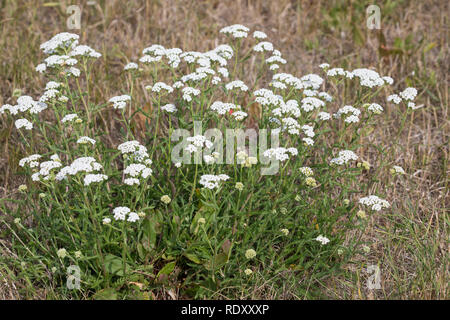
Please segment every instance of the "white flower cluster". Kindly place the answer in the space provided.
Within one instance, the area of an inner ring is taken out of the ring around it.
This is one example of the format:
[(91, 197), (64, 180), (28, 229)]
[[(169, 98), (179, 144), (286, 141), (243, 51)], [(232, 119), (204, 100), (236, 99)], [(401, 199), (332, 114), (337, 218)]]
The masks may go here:
[(277, 63), (286, 64), (287, 62), (287, 61), (281, 57), (281, 53), (280, 51), (275, 49), (272, 53), (272, 56), (271, 56), (264, 61), (269, 65), (269, 70), (274, 71), (279, 69), (279, 64)]
[(222, 28), (219, 32), (227, 35), (231, 35), (233, 38), (237, 38), (237, 39), (241, 38), (245, 38), (248, 36), (249, 28), (239, 24), (235, 24)]
[(326, 121), (326, 120), (330, 120), (331, 118), (331, 117), (330, 113), (324, 112), (319, 112), (317, 116), (319, 120)]
[(417, 94), (417, 89), (416, 89), (412, 87), (409, 87), (400, 93), (400, 97), (401, 95), (402, 99), (407, 100), (413, 101), (416, 98)]
[(173, 92), (174, 90), (172, 87), (163, 82), (158, 82), (151, 86), (146, 86), (145, 89), (150, 90), (153, 92), (158, 93), (165, 93), (160, 91), (162, 90), (169, 94)]
[(314, 129), (312, 126), (308, 125), (303, 125), (301, 128), (306, 136), (312, 138), (315, 136)]
[(210, 109), (217, 112), (218, 114), (223, 115), (230, 112), (232, 109), (233, 111), (236, 110), (241, 109), (241, 107), (242, 106), (231, 103), (225, 103), (221, 101), (215, 101), (210, 107)]
[(340, 151), (337, 158), (335, 158), (331, 159), (330, 164), (333, 165), (343, 165), (348, 163), (349, 161), (358, 159), (358, 157), (353, 151), (349, 150), (342, 150), (344, 151)]
[(205, 175), (202, 175), (199, 181), (200, 184), (205, 188), (211, 189), (218, 188), (219, 186), (219, 182), (228, 180), (230, 178), (228, 175), (224, 174), (214, 175), (209, 174)]
[(9, 104), (5, 104), (0, 107), (0, 114), (5, 114), (7, 110), (11, 115), (16, 115), (18, 112), (18, 106), (13, 106)]
[(261, 40), (267, 38), (267, 36), (264, 32), (260, 31), (254, 31), (253, 36), (255, 39), (259, 39)]
[(301, 110), (302, 108), (305, 112), (309, 112), (319, 108), (325, 106), (325, 103), (321, 100), (317, 98), (313, 97), (306, 97), (301, 100)]
[(313, 176), (314, 174), (313, 170), (309, 167), (301, 167), (299, 170), (301, 173), (307, 177)]
[(33, 124), (28, 120), (23, 118), (24, 119), (19, 119), (15, 121), (15, 125), (17, 129), (25, 128), (27, 130), (31, 130), (33, 128)]
[[(195, 72), (182, 76), (181, 79), (182, 82), (186, 83), (190, 81), (194, 82), (198, 82), (202, 80), (207, 78), (210, 75), (215, 75), (216, 73), (214, 70), (208, 67), (200, 67), (195, 70)], [(214, 77), (214, 83), (216, 84), (220, 82), (222, 78), (218, 77)]]
[(192, 137), (188, 137), (186, 140), (191, 143), (184, 149), (187, 151), (191, 153), (197, 152), (202, 150), (204, 148), (210, 149), (213, 145), (213, 143), (204, 136), (202, 135), (197, 135)]
[(80, 56), (94, 58), (99, 58), (102, 56), (101, 54), (90, 47), (86, 45), (79, 45), (75, 47), (74, 47), (70, 53), (68, 54), (71, 56)]
[(304, 88), (311, 88), (315, 90), (318, 90), (322, 84), (324, 80), (319, 75), (315, 74), (309, 74), (300, 78), (300, 79), (302, 82)]
[(133, 62), (131, 62), (129, 63), (124, 66), (124, 70), (126, 71), (133, 70), (137, 70), (138, 68), (138, 64)]
[(293, 87), (293, 88), (298, 90), (303, 89), (304, 86), (302, 80), (296, 77), (291, 74), (285, 73), (278, 73), (273, 75), (272, 79), (284, 83), (289, 86)]
[(134, 161), (141, 162), (149, 166), (152, 162), (150, 158), (149, 160), (149, 155), (145, 146), (141, 145), (138, 141), (134, 140), (132, 141), (128, 141), (123, 143), (118, 146), (118, 150), (123, 154), (128, 156)]
[(330, 240), (328, 238), (321, 235), (320, 235), (314, 239), (319, 242), (323, 245), (324, 245), (330, 242)]
[(346, 71), (342, 68), (330, 68), (332, 69), (328, 69), (327, 74), (328, 77), (341, 76), (346, 76)]
[(383, 110), (382, 106), (376, 103), (373, 103), (367, 106), (367, 110), (373, 113), (374, 114), (380, 114), (384, 111)]
[(45, 181), (50, 179), (52, 175), (51, 174), (51, 170), (57, 168), (61, 167), (62, 165), (60, 161), (56, 161), (52, 160), (53, 161), (45, 161), (41, 163), (40, 164), (40, 170), (32, 175), (31, 177), (33, 181), (39, 181), (41, 177)]
[(346, 115), (345, 120), (343, 120), (347, 123), (355, 123), (359, 122), (359, 115), (361, 114), (360, 110), (353, 107), (354, 106), (347, 105), (345, 106), (340, 108), (337, 113), (333, 114), (335, 118), (339, 119), (343, 116), (341, 115)]
[(64, 32), (56, 35), (49, 40), (41, 44), (40, 49), (44, 51), (44, 53), (49, 54), (53, 53), (54, 52), (58, 49), (64, 49), (71, 48), (75, 47), (78, 43), (79, 35), (70, 33)]
[(274, 159), (280, 161), (284, 161), (289, 159), (290, 158), (289, 154), (293, 155), (291, 156), (295, 156), (298, 154), (298, 150), (294, 147), (288, 148), (278, 147), (280, 148), (272, 148), (268, 149), (263, 153), (264, 157), (266, 157), (270, 159)]
[(331, 102), (333, 100), (332, 96), (325, 92), (319, 92), (318, 96), (328, 102)]
[(399, 95), (395, 94), (391, 95), (390, 94), (387, 98), (387, 101), (390, 102), (392, 101), (394, 104), (399, 104), (402, 100), (402, 99)]
[(126, 103), (127, 101), (131, 101), (131, 97), (128, 95), (119, 95), (121, 96), (116, 96), (109, 99), (109, 102), (114, 104), (113, 105), (114, 109), (122, 109), (126, 107)]
[(361, 86), (365, 86), (371, 88), (379, 86), (382, 86), (386, 84), (390, 85), (393, 84), (393, 79), (387, 76), (381, 77), (376, 71), (365, 68), (356, 69), (352, 71), (348, 71), (341, 68), (333, 68), (329, 69), (329, 64), (325, 63), (319, 66), (320, 68), (328, 70), (326, 73), (328, 77), (342, 76), (352, 80), (355, 77), (359, 79)]
[(79, 119), (78, 115), (74, 113), (72, 114), (68, 114), (64, 116), (61, 120), (62, 123), (71, 122), (76, 120)]
[(401, 174), (399, 175), (405, 174), (405, 173), (404, 169), (400, 166), (394, 165), (391, 170), (392, 173), (395, 174)]
[(165, 111), (169, 113), (175, 113), (177, 110), (176, 106), (173, 104), (167, 104), (163, 106), (161, 106), (161, 110)]
[[(217, 62), (222, 67), (227, 65), (227, 59), (230, 59), (233, 55), (233, 49), (228, 45), (220, 45), (214, 49), (204, 53), (198, 52), (182, 52), (182, 50), (178, 48), (166, 49), (160, 45), (153, 45), (144, 49), (143, 52), (144, 56), (139, 59), (140, 62), (147, 64), (161, 62), (163, 57), (167, 58), (169, 65), (173, 68), (177, 68), (180, 62), (183, 60), (190, 64), (197, 63), (200, 68), (197, 68), (194, 73), (184, 76), (182, 80), (184, 82), (191, 80), (194, 81), (198, 81), (203, 79), (208, 76), (208, 74), (212, 75), (216, 72), (210, 68)], [(215, 82), (218, 83), (219, 79), (215, 79)], [(179, 87), (174, 84), (174, 88)]]
[(182, 52), (182, 50), (178, 48), (172, 48), (170, 49), (166, 49), (165, 51), (165, 55), (168, 60), (168, 64), (172, 67), (176, 69), (181, 61), (180, 55)]
[(237, 88), (241, 90), (242, 91), (248, 91), (248, 88), (243, 81), (239, 80), (235, 80), (235, 81), (230, 82), (227, 84), (226, 84), (225, 88), (229, 91), (234, 90), (232, 89)]
[(300, 134), (299, 133), (300, 126), (296, 119), (290, 117), (286, 117), (281, 119), (282, 127), (282, 131), (287, 130), (289, 134), (296, 135)]
[[(288, 62), (285, 59), (278, 55), (272, 55), (272, 56), (268, 58), (265, 60), (269, 65), (277, 63), (285, 64)], [(273, 70), (272, 68), (271, 70)]]
[(93, 157), (81, 157), (76, 159), (68, 166), (63, 167), (57, 174), (55, 178), (59, 181), (66, 179), (68, 175), (72, 176), (82, 172), (90, 173), (94, 171), (99, 171), (104, 167), (96, 161)]
[(216, 160), (217, 155), (218, 157), (218, 152), (213, 152), (212, 155), (207, 155), (207, 154), (203, 156), (203, 160), (204, 160), (206, 164), (213, 164)]
[(168, 64), (173, 68), (177, 68), (180, 62), (181, 62), (181, 58), (182, 50), (178, 48), (167, 49), (160, 45), (156, 44), (144, 49), (142, 52), (145, 55), (139, 59), (140, 62), (148, 64), (151, 63), (155, 63), (161, 61), (164, 56), (168, 60)]
[(389, 202), (374, 195), (369, 195), (369, 196), (361, 198), (358, 203), (368, 206), (373, 210), (375, 211), (379, 211), (383, 208), (389, 208), (390, 206)]
[(255, 101), (263, 106), (278, 106), (282, 104), (284, 102), (282, 97), (279, 95), (274, 94), (273, 91), (263, 88), (257, 90), (253, 92), (253, 94), (256, 98), (255, 97)]
[[(24, 95), (26, 96), (20, 96), (17, 100), (17, 105), (6, 104), (0, 107), (0, 114), (4, 114), (7, 110), (11, 115), (16, 115), (20, 112), (24, 113), (27, 112), (31, 114), (37, 114), (46, 109), (47, 105), (43, 102), (39, 101), (35, 101), (32, 97)], [(27, 122), (22, 121), (24, 125)]]
[(243, 120), (249, 115), (245, 112), (241, 111), (237, 110), (239, 111), (233, 111), (231, 115), (236, 119), (234, 120), (241, 121)]
[(67, 55), (51, 55), (44, 60), (46, 67), (55, 68), (53, 67), (64, 66), (73, 66), (77, 64), (78, 62), (76, 59), (71, 57)]
[(34, 154), (27, 157), (23, 158), (19, 161), (19, 166), (23, 167), (27, 164), (30, 168), (34, 168), (39, 166), (39, 162), (37, 160), (41, 158), (42, 156), (38, 154)]
[(85, 186), (89, 186), (92, 183), (96, 183), (104, 181), (108, 179), (108, 176), (103, 174), (87, 174), (84, 178), (84, 184)]
[(122, 206), (121, 207), (117, 207), (113, 209), (114, 219), (117, 221), (123, 221), (127, 220), (129, 222), (135, 222), (139, 220), (140, 219), (138, 214), (134, 212), (131, 211), (130, 208)]
[(313, 97), (318, 96), (318, 91), (316, 90), (305, 89), (303, 92), (304, 95), (308, 97)]
[(56, 89), (57, 89), (61, 88), (62, 84), (58, 82), (52, 81), (48, 81), (46, 85), (45, 90)]
[(260, 42), (254, 46), (253, 51), (258, 52), (266, 52), (272, 51), (274, 50), (273, 45), (271, 42), (263, 41), (264, 42)]
[(27, 112), (27, 111), (31, 114), (37, 114), (46, 109), (47, 107), (48, 106), (44, 103), (39, 101), (34, 101), (32, 97), (28, 96), (22, 96), (17, 99), (17, 106), (19, 111), (22, 112)]
[[(45, 53), (50, 55), (43, 61), (45, 62), (36, 66), (36, 72), (44, 73), (48, 68), (67, 67), (64, 71), (66, 75), (70, 76), (79, 77), (81, 72), (78, 68), (74, 67), (78, 62), (74, 57), (95, 58), (101, 57), (102, 55), (87, 45), (78, 45), (79, 35), (64, 32), (59, 34), (58, 34), (48, 41), (41, 44), (41, 48)], [(60, 54), (68, 52), (68, 54)], [(51, 94), (50, 91), (47, 95)], [(45, 99), (46, 95), (42, 98)]]
[(390, 84), (394, 83), (393, 82), (392, 78), (388, 77), (381, 77), (376, 71), (364, 68), (359, 68), (361, 69), (356, 69), (352, 71), (352, 73), (355, 77), (359, 78), (361, 86), (365, 86), (371, 88), (379, 86), (383, 86), (385, 83)]
[(186, 87), (182, 89), (183, 97), (184, 100), (188, 102), (191, 102), (192, 100), (192, 96), (198, 96), (200, 93), (200, 91), (201, 90), (190, 87)]
[(74, 67), (72, 67), (67, 69), (66, 70), (66, 74), (70, 76), (71, 75), (73, 75), (75, 77), (79, 77), (81, 73), (79, 69)]
[(129, 165), (124, 169), (124, 174), (129, 176), (129, 178), (124, 179), (124, 183), (128, 185), (140, 185), (140, 181), (139, 178), (146, 179), (153, 173), (152, 169), (143, 164), (138, 164), (134, 163)]
[(274, 87), (274, 88), (282, 90), (287, 89), (287, 86), (283, 83), (279, 81), (274, 80), (268, 85), (273, 87)]
[(272, 113), (276, 116), (280, 117), (291, 116), (297, 118), (299, 117), (301, 113), (299, 108), (298, 107), (298, 102), (295, 100), (290, 100), (285, 103), (281, 100), (278, 107), (272, 110)]
[(416, 98), (417, 94), (417, 89), (416, 89), (412, 87), (408, 87), (398, 95), (399, 94), (393, 94), (387, 97), (387, 101), (390, 102), (392, 101), (394, 104), (398, 104), (403, 101), (408, 104), (407, 105), (409, 109), (410, 107), (413, 111), (420, 108), (424, 105), (419, 106), (415, 106), (417, 105), (412, 101)]
[(96, 140), (86, 136), (83, 136), (81, 137), (77, 140), (78, 145), (79, 144), (83, 144), (92, 143), (90, 144), (95, 145), (96, 141)]
[[(60, 93), (58, 90), (54, 89), (47, 89), (40, 98), (39, 101), (44, 103), (52, 100), (56, 100), (60, 94)], [(61, 100), (62, 95), (58, 100), (61, 101)], [(64, 97), (62, 102), (66, 99)]]

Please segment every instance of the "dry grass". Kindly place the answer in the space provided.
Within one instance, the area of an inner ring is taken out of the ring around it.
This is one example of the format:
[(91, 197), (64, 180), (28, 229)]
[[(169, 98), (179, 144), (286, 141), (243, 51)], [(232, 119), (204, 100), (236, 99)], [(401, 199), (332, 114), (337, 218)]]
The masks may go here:
[[(426, 106), (410, 118), (400, 139), (401, 145), (395, 146), (397, 157), (388, 160), (401, 166), (409, 173), (408, 178), (391, 184), (387, 192), (394, 207), (392, 214), (372, 217), (370, 231), (365, 235), (372, 243), (369, 261), (361, 256), (350, 269), (355, 273), (354, 281), (335, 278), (324, 284), (323, 293), (330, 298), (365, 299), (389, 298), (406, 299), (447, 299), (449, 278), (448, 253), (449, 208), (448, 169), (449, 150), (448, 83), (449, 50), (448, 43), (448, 1), (377, 1), (382, 10), (382, 33), (366, 29), (365, 9), (372, 1), (216, 1), (98, 1), (96, 6), (82, 5), (81, 40), (102, 53), (105, 59), (96, 75), (95, 86), (96, 100), (103, 101), (116, 93), (121, 84), (115, 80), (128, 60), (136, 60), (144, 47), (154, 43), (190, 50), (204, 51), (220, 43), (218, 29), (228, 24), (238, 23), (263, 30), (290, 63), (288, 72), (298, 75), (316, 71), (318, 63), (327, 62), (334, 66), (352, 67), (375, 67), (382, 74), (390, 74), (395, 80), (395, 90), (413, 84), (419, 91), (419, 102)], [(28, 94), (37, 95), (45, 83), (33, 70), (43, 56), (38, 45), (58, 32), (66, 31), (66, 2), (59, 5), (46, 1), (2, 0), (0, 4), (0, 104), (9, 103), (14, 90), (21, 89)], [(23, 177), (13, 175), (23, 151), (18, 148), (10, 127), (2, 120), (0, 124), (0, 195), (11, 196)], [(376, 128), (369, 138), (383, 145), (390, 145), (399, 128), (399, 119), (387, 108), (385, 126)], [(0, 262), (0, 298), (19, 298), (15, 283)], [(362, 271), (369, 264), (380, 264), (383, 290), (368, 290), (365, 285), (367, 274)], [(364, 157), (376, 167), (373, 150), (366, 150)], [(270, 288), (256, 288), (263, 293), (259, 298), (270, 298)], [(2, 254), (8, 254), (6, 240), (2, 240)]]

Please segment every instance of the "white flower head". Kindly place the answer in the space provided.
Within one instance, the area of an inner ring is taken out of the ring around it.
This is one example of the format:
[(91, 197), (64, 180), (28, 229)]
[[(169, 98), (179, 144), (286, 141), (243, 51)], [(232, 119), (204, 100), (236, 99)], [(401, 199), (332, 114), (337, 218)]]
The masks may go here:
[(78, 145), (79, 144), (83, 144), (92, 143), (90, 144), (95, 145), (96, 141), (96, 140), (86, 136), (83, 136), (81, 137), (77, 140)]
[(169, 113), (174, 113), (178, 110), (177, 109), (174, 104), (167, 104), (163, 106), (162, 105), (161, 110), (165, 111)]
[(342, 150), (344, 151), (340, 151), (337, 158), (335, 158), (331, 159), (330, 164), (333, 165), (343, 165), (348, 163), (349, 161), (358, 159), (358, 157), (353, 151), (349, 150)]
[(264, 42), (260, 42), (254, 46), (253, 51), (258, 52), (269, 52), (274, 50), (273, 45), (271, 42), (263, 41)]
[(220, 33), (224, 33), (224, 34), (232, 36), (233, 38), (237, 38), (237, 39), (241, 38), (245, 38), (248, 36), (249, 28), (239, 24), (235, 24), (222, 28), (220, 31)]
[(266, 39), (267, 37), (267, 36), (264, 32), (260, 31), (254, 31), (253, 36), (256, 39)]
[(235, 80), (230, 82), (225, 86), (228, 91), (230, 91), (236, 88), (237, 88), (244, 92), (249, 90), (248, 89), (248, 88), (243, 81), (239, 80)]
[(67, 33), (68, 32), (64, 32), (56, 35), (46, 42), (42, 43), (40, 47), (46, 54), (50, 54), (61, 48), (67, 48), (74, 47), (77, 45), (79, 37), (77, 34)]
[(164, 94), (167, 93), (169, 94), (173, 92), (175, 90), (170, 86), (163, 82), (158, 82), (151, 86), (146, 86), (145, 89), (150, 90), (153, 92), (158, 93)]
[(200, 91), (201, 90), (190, 87), (186, 87), (182, 89), (183, 97), (184, 100), (188, 102), (191, 102), (192, 100), (192, 96), (198, 96), (200, 93)]
[(375, 211), (379, 211), (383, 208), (389, 208), (390, 206), (389, 202), (374, 195), (369, 195), (369, 196), (361, 198), (358, 203), (365, 205), (369, 207), (373, 210)]
[(323, 245), (324, 245), (330, 242), (330, 240), (328, 238), (321, 235), (320, 235), (314, 239), (319, 242)]
[(119, 95), (121, 96), (116, 96), (109, 99), (109, 102), (114, 104), (113, 105), (114, 109), (122, 109), (126, 107), (126, 103), (127, 101), (131, 101), (131, 97), (128, 95)]
[(92, 58), (97, 58), (101, 57), (101, 54), (90, 47), (86, 45), (79, 45), (75, 47), (74, 47), (70, 53), (68, 54), (71, 56), (82, 56)]
[(295, 156), (298, 154), (298, 150), (295, 148), (288, 148), (288, 149), (281, 147), (277, 148), (271, 148), (264, 151), (263, 155), (268, 158), (270, 159), (274, 159), (280, 161), (285, 161), (289, 159), (290, 155)]
[(127, 64), (124, 67), (124, 69), (125, 71), (136, 70), (138, 69), (138, 64), (134, 63), (135, 62), (131, 62)]
[(416, 89), (412, 87), (409, 87), (400, 93), (401, 98), (403, 98), (405, 100), (409, 100), (411, 101), (415, 99), (417, 95), (417, 89)]
[(24, 119), (19, 119), (15, 121), (15, 125), (17, 129), (25, 128), (27, 130), (31, 130), (33, 127), (33, 122), (32, 124), (29, 120), (22, 118)]
[(124, 221), (126, 218), (127, 214), (128, 214), (132, 211), (127, 207), (120, 206), (122, 207), (117, 207), (113, 209), (114, 218), (115, 220), (119, 220)]
[(374, 114), (381, 114), (383, 112), (383, 108), (381, 107), (382, 106), (376, 103), (373, 103), (367, 106), (367, 110)]
[(217, 175), (213, 175), (207, 174), (206, 175), (202, 175), (199, 182), (203, 187), (209, 189), (213, 189), (218, 188), (221, 181), (225, 181), (229, 179), (229, 176), (224, 174)]
[(91, 184), (92, 183), (96, 183), (104, 181), (108, 179), (108, 176), (103, 174), (87, 174), (84, 178), (84, 185), (87, 186)]
[(140, 219), (139, 215), (135, 212), (130, 212), (128, 215), (127, 221), (130, 222), (135, 222), (139, 220)]
[(65, 115), (61, 120), (62, 123), (71, 122), (76, 120), (79, 119), (77, 114), (67, 114), (69, 115)]
[(39, 162), (37, 160), (41, 158), (42, 156), (38, 154), (34, 154), (27, 157), (23, 158), (19, 161), (19, 166), (23, 167), (27, 164), (30, 168), (34, 168), (39, 166)]

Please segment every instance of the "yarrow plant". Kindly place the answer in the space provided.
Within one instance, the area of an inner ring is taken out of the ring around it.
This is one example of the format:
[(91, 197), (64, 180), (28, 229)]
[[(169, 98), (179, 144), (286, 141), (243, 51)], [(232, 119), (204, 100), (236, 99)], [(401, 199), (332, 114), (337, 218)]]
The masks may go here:
[[(93, 73), (102, 55), (90, 46), (79, 44), (79, 35), (62, 32), (40, 46), (46, 58), (35, 69), (48, 80), (41, 97), (19, 96), (14, 104), (5, 104), (0, 109), (3, 121), (8, 122), (23, 142), (26, 151), (17, 165), (28, 181), (21, 189), (21, 204), (13, 209), (3, 201), (1, 206), (10, 216), (15, 235), (27, 237), (36, 254), (32, 257), (52, 275), (35, 281), (64, 284), (64, 273), (54, 274), (53, 270), (64, 270), (75, 260), (81, 271), (82, 291), (72, 293), (76, 297), (108, 293), (122, 297), (141, 297), (146, 291), (133, 289), (133, 285), (150, 290), (178, 282), (183, 294), (192, 298), (206, 297), (215, 291), (235, 297), (233, 281), (239, 280), (240, 286), (251, 286), (260, 274), (269, 278), (288, 270), (300, 277), (307, 275), (312, 283), (336, 269), (365, 247), (358, 237), (345, 240), (349, 230), (365, 231), (366, 215), (381, 214), (390, 209), (389, 197), (382, 183), (367, 187), (374, 170), (387, 170), (383, 157), (379, 166), (364, 161), (366, 139), (387, 108), (404, 108), (404, 118), (416, 108), (417, 90), (410, 87), (394, 95), (390, 88), (394, 80), (371, 69), (359, 68), (348, 70), (325, 63), (310, 67), (318, 72), (302, 75), (292, 69), (265, 32), (237, 24), (220, 29), (221, 44), (205, 52), (190, 51), (153, 44), (143, 50), (138, 61), (123, 64), (123, 89), (106, 97), (93, 96)], [(17, 241), (14, 249), (19, 256), (29, 255), (29, 250)], [(399, 166), (390, 164), (395, 179), (406, 172)], [(271, 161), (277, 164), (276, 170), (264, 173), (260, 170)], [(107, 128), (105, 114), (112, 115), (113, 128)], [(255, 135), (260, 143), (246, 145)], [(233, 134), (224, 138), (226, 128)], [(22, 220), (30, 224), (25, 229)]]

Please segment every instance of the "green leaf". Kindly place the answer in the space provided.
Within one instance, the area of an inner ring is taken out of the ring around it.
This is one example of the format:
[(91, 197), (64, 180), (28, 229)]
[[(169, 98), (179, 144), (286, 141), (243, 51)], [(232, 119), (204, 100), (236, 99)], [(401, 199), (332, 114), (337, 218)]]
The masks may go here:
[(200, 259), (197, 255), (190, 253), (184, 253), (184, 256), (191, 261), (197, 264), (202, 264), (201, 260)]
[(93, 297), (94, 300), (117, 300), (117, 294), (114, 288), (107, 288), (96, 292)]
[(228, 260), (228, 256), (226, 254), (222, 253), (215, 255), (211, 260), (207, 261), (204, 265), (207, 270), (214, 270), (212, 271), (219, 269), (226, 264)]
[(169, 275), (174, 270), (176, 263), (177, 262), (173, 261), (168, 263), (158, 272), (157, 277), (158, 278), (162, 275)]
[[(110, 254), (108, 254), (105, 258), (104, 260), (105, 268), (109, 273), (113, 275), (122, 276), (124, 275), (123, 270), (123, 263), (122, 259), (114, 255)], [(131, 267), (127, 264), (126, 263), (126, 268), (128, 271)]]

